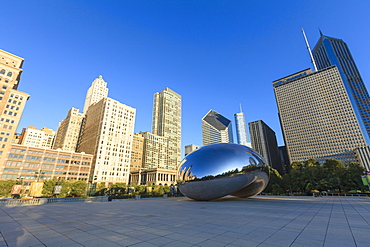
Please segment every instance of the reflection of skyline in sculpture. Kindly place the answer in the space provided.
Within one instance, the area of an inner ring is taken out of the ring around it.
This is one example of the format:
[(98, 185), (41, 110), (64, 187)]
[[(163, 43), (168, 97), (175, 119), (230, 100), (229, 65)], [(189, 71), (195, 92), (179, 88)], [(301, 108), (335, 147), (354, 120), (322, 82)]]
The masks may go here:
[(268, 168), (261, 157), (250, 148), (243, 145), (228, 143), (220, 143), (202, 147), (190, 154), (183, 160), (180, 171), (180, 177), (183, 181), (179, 186), (180, 191), (186, 196), (195, 200), (213, 200), (228, 195), (233, 195), (239, 197), (247, 197), (255, 195), (263, 191), (267, 184), (268, 180)]

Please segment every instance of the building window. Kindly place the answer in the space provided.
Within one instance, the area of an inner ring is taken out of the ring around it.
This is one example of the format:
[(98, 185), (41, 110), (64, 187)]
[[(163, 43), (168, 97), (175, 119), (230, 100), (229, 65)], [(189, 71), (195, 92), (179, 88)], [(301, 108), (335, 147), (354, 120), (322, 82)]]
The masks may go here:
[(0, 72), (0, 74), (5, 74), (5, 69), (2, 69)]
[(7, 76), (10, 77), (12, 76), (12, 72), (8, 72)]

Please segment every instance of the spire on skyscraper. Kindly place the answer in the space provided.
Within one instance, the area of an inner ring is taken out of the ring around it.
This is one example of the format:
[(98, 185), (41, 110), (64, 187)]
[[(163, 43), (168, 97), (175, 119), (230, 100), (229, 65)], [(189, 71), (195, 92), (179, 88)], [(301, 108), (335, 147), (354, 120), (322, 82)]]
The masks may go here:
[(314, 67), (314, 70), (317, 71), (317, 68), (315, 60), (312, 54), (311, 49), (308, 42), (306, 35), (303, 28), (302, 27), (302, 31), (306, 44), (311, 60), (312, 63)]
[(323, 34), (320, 28), (319, 29), (320, 37), (324, 36), (323, 35)]

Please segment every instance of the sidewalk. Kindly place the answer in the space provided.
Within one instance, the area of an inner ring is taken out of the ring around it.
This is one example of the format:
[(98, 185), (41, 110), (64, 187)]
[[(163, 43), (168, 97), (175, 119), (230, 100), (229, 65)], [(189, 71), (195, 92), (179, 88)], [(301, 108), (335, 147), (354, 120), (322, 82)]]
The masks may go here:
[(212, 247), (223, 246), (333, 246), (370, 246), (370, 197), (312, 197), (258, 196), (247, 199), (241, 199), (230, 197), (215, 201), (205, 202), (193, 201), (186, 198), (177, 198), (141, 200), (126, 200), (96, 203), (78, 203), (34, 206), (0, 207), (0, 246), (149, 246), (208, 246)]

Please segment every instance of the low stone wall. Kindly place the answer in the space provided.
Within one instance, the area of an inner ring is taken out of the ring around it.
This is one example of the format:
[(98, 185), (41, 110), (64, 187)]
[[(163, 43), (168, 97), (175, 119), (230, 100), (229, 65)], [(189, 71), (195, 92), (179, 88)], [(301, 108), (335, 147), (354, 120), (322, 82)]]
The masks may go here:
[(14, 206), (33, 205), (38, 205), (54, 203), (82, 203), (103, 202), (107, 202), (108, 200), (108, 196), (99, 196), (97, 197), (77, 197), (55, 198), (45, 198), (23, 199), (18, 199), (0, 200), (0, 206)]

